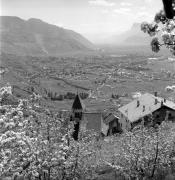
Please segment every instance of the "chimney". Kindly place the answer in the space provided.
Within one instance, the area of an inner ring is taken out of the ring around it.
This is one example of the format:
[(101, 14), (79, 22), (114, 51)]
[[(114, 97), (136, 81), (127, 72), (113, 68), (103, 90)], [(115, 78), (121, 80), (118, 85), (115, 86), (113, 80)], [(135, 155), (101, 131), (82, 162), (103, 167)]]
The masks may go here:
[(163, 106), (163, 99), (161, 102), (161, 106)]
[(158, 102), (157, 98), (156, 97), (155, 100), (155, 106)]
[(164, 103), (166, 103), (166, 99), (164, 97)]
[(154, 96), (157, 97), (157, 92), (154, 92)]
[(145, 110), (145, 105), (143, 105), (143, 113)]
[(138, 101), (137, 99), (137, 107), (139, 107), (140, 103), (139, 99)]

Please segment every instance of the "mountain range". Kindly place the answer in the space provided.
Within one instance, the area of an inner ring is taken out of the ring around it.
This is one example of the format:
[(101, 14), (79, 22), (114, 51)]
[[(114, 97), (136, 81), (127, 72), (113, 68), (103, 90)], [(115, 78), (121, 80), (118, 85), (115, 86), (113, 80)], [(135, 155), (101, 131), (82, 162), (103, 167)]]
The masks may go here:
[(130, 45), (150, 45), (151, 37), (147, 34), (146, 34), (142, 31), (141, 30), (141, 24), (139, 23), (134, 23), (131, 28), (127, 31), (119, 35), (114, 36), (109, 39), (109, 42), (117, 44)]
[[(96, 46), (83, 36), (80, 34), (71, 30), (59, 27), (55, 25), (49, 24), (39, 19), (32, 18), (28, 20), (24, 20), (18, 17), (12, 16), (0, 16), (0, 35), (1, 53), (21, 55), (30, 55), (35, 56), (40, 55), (38, 56), (44, 55), (42, 56), (50, 55), (54, 56), (58, 55), (62, 53), (91, 51), (96, 49)], [(101, 37), (100, 34), (95, 36), (98, 37), (97, 44), (120, 45), (120, 46), (129, 45), (136, 46), (140, 45), (149, 46), (151, 39), (148, 35), (142, 32), (140, 27), (141, 23), (134, 23), (129, 30), (122, 33), (99, 39)]]
[(28, 20), (24, 20), (18, 17), (8, 16), (0, 16), (0, 31), (1, 53), (15, 54), (20, 55), (55, 55), (66, 52), (84, 51), (91, 50), (95, 49), (95, 46), (89, 41), (81, 35), (71, 30), (66, 29), (53, 25), (47, 23), (39, 19), (35, 19), (33, 18)]
[(117, 34), (113, 33), (112, 35), (106, 34), (101, 34), (94, 36), (91, 35), (89, 39), (91, 39), (91, 41), (96, 42), (98, 44), (118, 45), (125, 46), (125, 45), (127, 46), (131, 45), (133, 46), (144, 45), (148, 46), (150, 45), (151, 37), (147, 34), (146, 34), (142, 31), (141, 30), (141, 23), (134, 23), (131, 27), (131, 28), (127, 30)]

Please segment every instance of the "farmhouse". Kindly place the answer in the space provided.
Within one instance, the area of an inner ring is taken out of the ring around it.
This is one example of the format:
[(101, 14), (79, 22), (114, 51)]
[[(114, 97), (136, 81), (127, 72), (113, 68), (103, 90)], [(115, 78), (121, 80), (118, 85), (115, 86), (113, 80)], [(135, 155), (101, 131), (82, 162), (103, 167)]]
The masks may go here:
[(104, 122), (107, 126), (107, 130), (106, 134), (107, 136), (112, 135), (117, 133), (121, 133), (122, 132), (121, 123), (119, 121), (119, 117), (113, 113), (109, 113), (105, 116), (104, 117)]
[(144, 125), (161, 124), (162, 121), (166, 120), (175, 122), (175, 103), (165, 99), (157, 96), (157, 93), (154, 95), (147, 93), (139, 97), (128, 104), (123, 106), (118, 109), (119, 114), (111, 113), (107, 113), (105, 116), (102, 112), (92, 111), (88, 111), (85, 106), (78, 93), (75, 98), (72, 106), (72, 110), (70, 120), (75, 122), (74, 128), (74, 132), (73, 136), (77, 141), (78, 137), (79, 131), (84, 130), (93, 130), (99, 134), (103, 133), (102, 134), (106, 136), (115, 134), (116, 133), (121, 133), (126, 130), (130, 130), (134, 127), (141, 123), (144, 123)]
[(165, 120), (174, 121), (175, 123), (175, 103), (172, 102), (160, 97), (157, 97), (157, 93), (154, 95), (147, 93), (134, 100), (128, 104), (123, 106), (118, 109), (119, 111), (120, 120), (119, 121), (123, 130), (130, 130), (142, 121), (146, 125), (150, 124), (150, 117), (152, 117), (153, 123), (158, 124)]

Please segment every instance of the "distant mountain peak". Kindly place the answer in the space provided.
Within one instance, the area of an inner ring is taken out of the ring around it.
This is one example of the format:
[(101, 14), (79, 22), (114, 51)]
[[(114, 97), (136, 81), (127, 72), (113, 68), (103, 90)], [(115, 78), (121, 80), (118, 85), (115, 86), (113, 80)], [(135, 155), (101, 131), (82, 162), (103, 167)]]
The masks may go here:
[(1, 51), (5, 53), (15, 54), (22, 55), (56, 55), (62, 53), (68, 52), (83, 51), (92, 50), (94, 49), (94, 45), (81, 35), (71, 30), (64, 29), (54, 25), (45, 22), (39, 19), (33, 18), (26, 20), (13, 16), (0, 16), (1, 24), (0, 22), (1, 40)]
[(0, 16), (1, 19), (11, 19), (16, 20), (14, 19), (19, 20), (24, 21), (24, 20), (16, 16)]
[(24, 21), (24, 20), (16, 16), (0, 16), (1, 25), (0, 23), (1, 26), (3, 22), (3, 24), (8, 23), (12, 23), (10, 22), (17, 23), (23, 23)]
[(141, 23), (139, 23), (135, 22), (135, 24), (134, 22), (130, 29), (126, 31), (119, 35), (115, 35), (113, 36), (108, 40), (109, 44), (131, 45), (144, 45), (148, 46), (150, 45), (150, 41), (151, 39), (148, 35), (141, 31)]
[(35, 18), (31, 18), (26, 21), (28, 22), (36, 23), (40, 23), (49, 24), (45, 22), (40, 19)]

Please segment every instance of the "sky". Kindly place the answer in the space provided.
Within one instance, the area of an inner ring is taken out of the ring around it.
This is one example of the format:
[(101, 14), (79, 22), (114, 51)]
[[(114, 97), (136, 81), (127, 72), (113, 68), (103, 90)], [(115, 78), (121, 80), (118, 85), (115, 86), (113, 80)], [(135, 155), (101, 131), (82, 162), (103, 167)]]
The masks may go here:
[(133, 23), (137, 22), (141, 22), (145, 21), (152, 22), (154, 17), (155, 13), (162, 9), (162, 0), (0, 0), (0, 6), (1, 8), (0, 15), (17, 16), (26, 20), (30, 18), (38, 18), (49, 23), (57, 25), (65, 28), (70, 29), (85, 35), (93, 35), (95, 36), (105, 34), (116, 34), (127, 30), (131, 27)]

